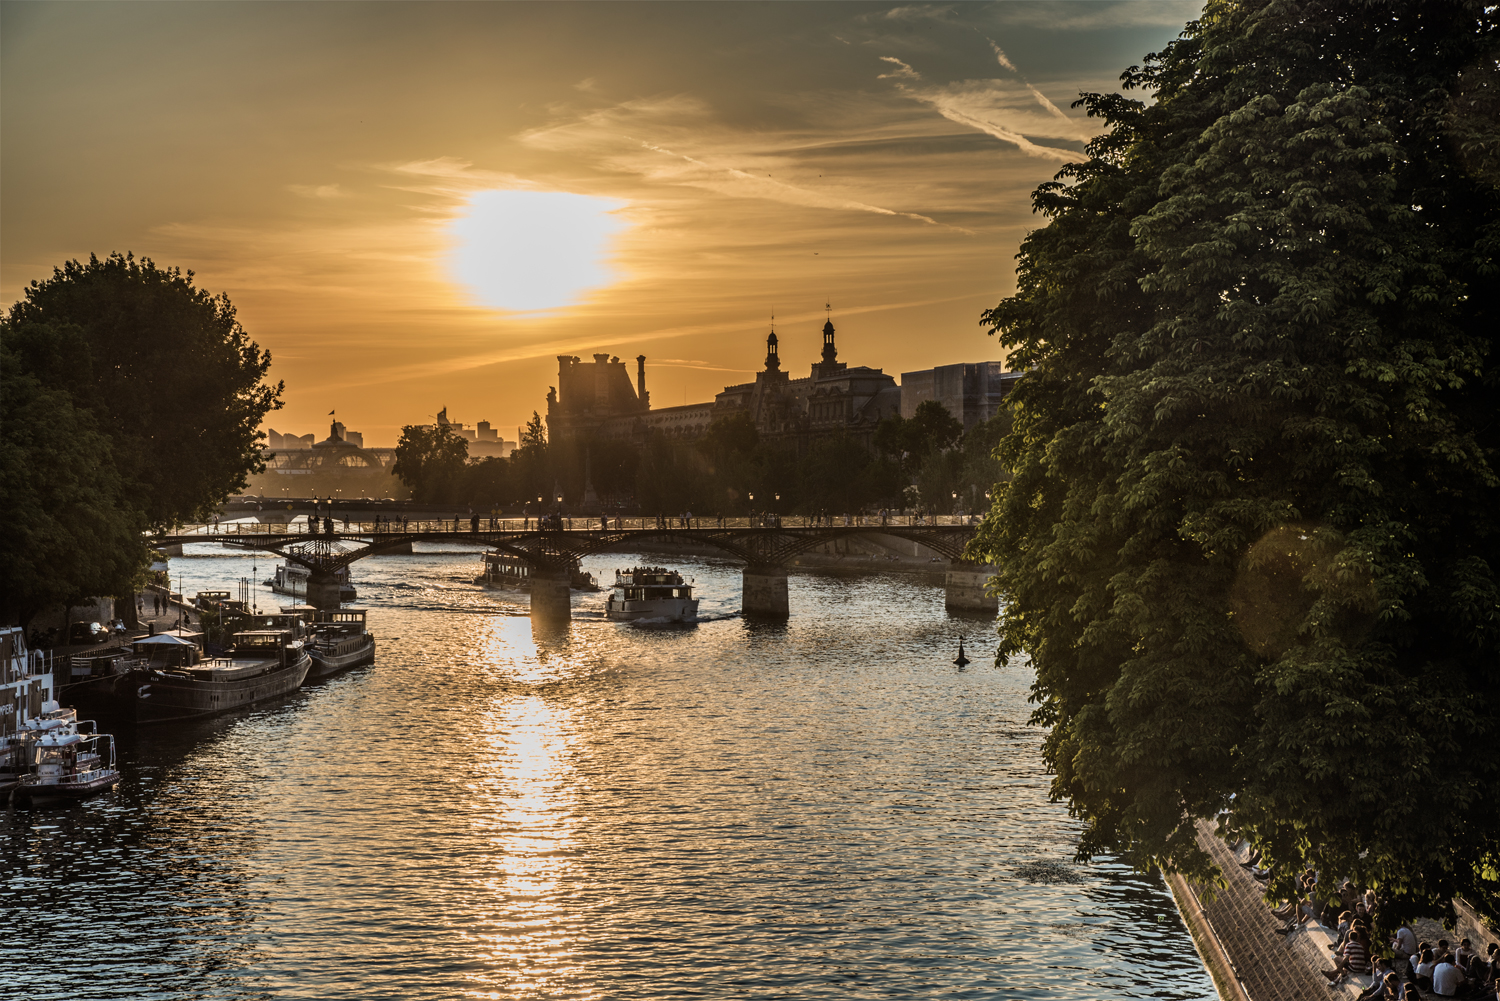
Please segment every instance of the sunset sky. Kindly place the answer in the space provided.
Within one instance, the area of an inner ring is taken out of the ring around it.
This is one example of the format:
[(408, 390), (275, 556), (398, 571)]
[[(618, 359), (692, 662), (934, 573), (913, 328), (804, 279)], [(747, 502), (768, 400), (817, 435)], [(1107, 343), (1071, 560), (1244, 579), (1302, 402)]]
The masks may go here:
[(201, 287), (229, 293), (248, 332), (272, 353), (287, 405), (267, 422), (281, 432), (324, 432), (329, 409), (374, 445), (392, 445), (402, 424), (427, 422), (444, 405), (454, 421), (491, 420), (509, 440), (556, 381), (556, 354), (645, 354), (654, 405), (700, 401), (759, 369), (773, 311), (785, 367), (800, 376), (815, 358), (826, 300), (832, 304), (842, 361), (901, 371), (1002, 357), (978, 314), (1014, 288), (1014, 256), (1023, 234), (1042, 223), (1030, 210), (1030, 191), (1080, 151), (1095, 126), (1068, 105), (1080, 91), (1117, 89), (1119, 72), (1172, 39), (1202, 4), (1143, 1), (969, 4), (6, 3), (3, 8), (0, 276), (6, 306), (65, 259), (124, 250), (196, 272)]

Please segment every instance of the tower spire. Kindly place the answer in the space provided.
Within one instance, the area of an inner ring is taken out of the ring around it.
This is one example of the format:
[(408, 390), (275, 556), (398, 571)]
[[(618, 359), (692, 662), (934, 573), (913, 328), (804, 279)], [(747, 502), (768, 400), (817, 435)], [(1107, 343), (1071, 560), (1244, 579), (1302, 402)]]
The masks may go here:
[(774, 329), (774, 310), (771, 316), (771, 330), (767, 339), (767, 353), (765, 361), (765, 367), (768, 372), (779, 371), (778, 339)]

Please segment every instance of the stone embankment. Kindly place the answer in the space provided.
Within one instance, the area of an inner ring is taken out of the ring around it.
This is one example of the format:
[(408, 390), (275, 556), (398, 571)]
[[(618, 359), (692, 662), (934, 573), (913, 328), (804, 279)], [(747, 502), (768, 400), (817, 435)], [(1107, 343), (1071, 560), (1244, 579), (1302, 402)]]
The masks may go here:
[[(1332, 968), (1332, 945), (1337, 931), (1309, 921), (1287, 935), (1282, 933), (1285, 924), (1273, 916), (1263, 897), (1265, 887), (1239, 864), (1244, 860), (1215, 835), (1212, 822), (1198, 821), (1197, 842), (1223, 870), (1228, 885), (1216, 893), (1212, 902), (1179, 875), (1166, 878), (1206, 967), (1223, 1001), (1324, 1001), (1328, 999), (1355, 999), (1370, 983), (1370, 976), (1352, 976), (1332, 989), (1320, 971)], [(1495, 937), (1470, 907), (1461, 900), (1454, 902), (1459, 919), (1455, 932), (1417, 928), (1419, 937), (1429, 941), (1442, 936), (1454, 941), (1470, 936), (1481, 952)]]

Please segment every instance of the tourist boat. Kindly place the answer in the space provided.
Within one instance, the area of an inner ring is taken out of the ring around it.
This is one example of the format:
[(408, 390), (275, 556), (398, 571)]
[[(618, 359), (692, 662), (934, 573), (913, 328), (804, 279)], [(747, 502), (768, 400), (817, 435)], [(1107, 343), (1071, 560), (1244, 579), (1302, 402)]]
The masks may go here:
[[(274, 592), (304, 598), (307, 594), (307, 584), (311, 574), (311, 570), (296, 564), (282, 564), (277, 566), (273, 577), (265, 582)], [(340, 567), (333, 572), (340, 585), (339, 601), (343, 602), (355, 600), (358, 595), (350, 580), (348, 567)]]
[[(523, 559), (509, 552), (500, 550), (484, 554), (484, 562), (481, 574), (475, 578), (475, 583), (490, 585), (519, 590), (529, 590), (534, 567)], [(597, 591), (602, 590), (593, 575), (583, 570), (579, 561), (575, 558), (571, 563), (569, 573), (569, 588), (582, 591)]]
[(284, 628), (234, 632), (227, 654), (171, 667), (136, 671), (124, 677), (116, 687), (121, 696), (133, 702), (137, 722), (149, 723), (209, 716), (287, 695), (302, 685), (313, 663), (303, 641)]
[(115, 743), (111, 734), (83, 733), (75, 726), (55, 728), (41, 734), (31, 748), (34, 763), (32, 772), (20, 777), (15, 796), (34, 804), (64, 800), (80, 800), (108, 790), (118, 783), (121, 775), (115, 766)]
[(692, 596), (692, 588), (678, 572), (656, 567), (640, 567), (616, 572), (614, 587), (606, 606), (606, 616), (611, 619), (625, 620), (656, 619), (670, 621), (696, 621), (699, 601)]
[(366, 622), (367, 611), (363, 609), (320, 610), (307, 609), (312, 613), (306, 648), (313, 662), (308, 675), (309, 679), (323, 678), (344, 670), (372, 662), (375, 654), (375, 638), (367, 631)]

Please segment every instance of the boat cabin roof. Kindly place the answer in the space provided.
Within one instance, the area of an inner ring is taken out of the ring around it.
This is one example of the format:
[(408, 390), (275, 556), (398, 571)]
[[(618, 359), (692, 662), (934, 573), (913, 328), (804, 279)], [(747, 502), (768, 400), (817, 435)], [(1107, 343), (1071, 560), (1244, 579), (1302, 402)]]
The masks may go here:
[(316, 623), (362, 623), (366, 621), (367, 609), (344, 609), (332, 610), (317, 610), (315, 617)]

